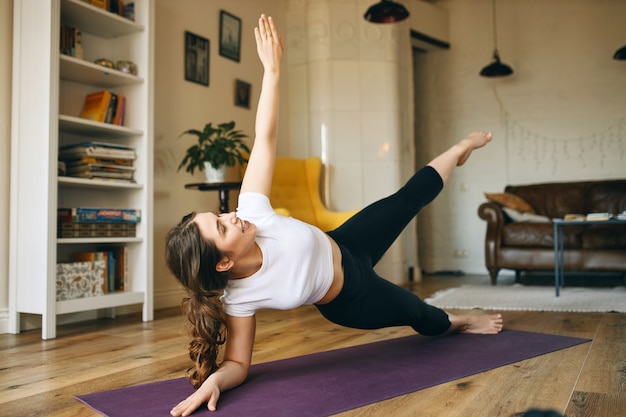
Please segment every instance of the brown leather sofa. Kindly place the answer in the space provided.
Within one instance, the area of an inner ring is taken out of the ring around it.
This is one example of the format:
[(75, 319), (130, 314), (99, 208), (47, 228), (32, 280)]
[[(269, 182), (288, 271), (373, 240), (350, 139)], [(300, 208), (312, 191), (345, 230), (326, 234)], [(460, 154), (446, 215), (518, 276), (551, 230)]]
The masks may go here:
[[(554, 261), (553, 218), (562, 218), (567, 214), (585, 214), (597, 212), (620, 214), (626, 210), (626, 179), (614, 180), (571, 182), (508, 186), (498, 195), (508, 197), (504, 200), (497, 198), (481, 204), (478, 210), (479, 217), (487, 222), (485, 242), (485, 259), (492, 285), (496, 284), (499, 271), (504, 268), (515, 270), (517, 281), (523, 271), (554, 271)], [(564, 226), (564, 271), (609, 271), (626, 272), (626, 224), (603, 225), (598, 223), (589, 222), (584, 226)], [(512, 198), (519, 204), (509, 204)], [(486, 194), (489, 198), (495, 196)]]

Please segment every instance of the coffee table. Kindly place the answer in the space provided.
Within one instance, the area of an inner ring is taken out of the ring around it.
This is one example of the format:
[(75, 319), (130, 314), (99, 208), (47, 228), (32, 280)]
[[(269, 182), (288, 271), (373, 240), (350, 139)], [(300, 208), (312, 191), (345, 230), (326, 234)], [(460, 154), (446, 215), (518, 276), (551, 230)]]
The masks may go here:
[(601, 225), (613, 225), (626, 224), (626, 220), (611, 219), (607, 220), (595, 220), (591, 221), (587, 220), (570, 220), (566, 221), (562, 219), (553, 219), (554, 241), (554, 252), (555, 260), (554, 264), (555, 278), (555, 294), (558, 298), (560, 294), (560, 290), (564, 285), (564, 255), (563, 228), (566, 226), (578, 226)]

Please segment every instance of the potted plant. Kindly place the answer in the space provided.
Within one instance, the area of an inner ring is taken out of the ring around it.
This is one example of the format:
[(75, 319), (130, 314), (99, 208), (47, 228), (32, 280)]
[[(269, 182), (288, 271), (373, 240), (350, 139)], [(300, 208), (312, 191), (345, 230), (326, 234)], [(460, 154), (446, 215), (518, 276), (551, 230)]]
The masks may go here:
[(251, 152), (247, 145), (241, 140), (247, 137), (241, 130), (236, 130), (234, 121), (218, 124), (216, 128), (211, 123), (207, 123), (203, 130), (190, 129), (182, 133), (179, 138), (185, 135), (195, 135), (197, 138), (197, 142), (187, 149), (186, 153), (177, 170), (179, 170), (184, 167), (187, 172), (193, 174), (196, 168), (200, 171), (205, 171), (207, 182), (220, 182), (224, 181), (224, 172), (226, 167), (231, 167), (237, 164), (243, 165), (247, 161), (246, 157)]

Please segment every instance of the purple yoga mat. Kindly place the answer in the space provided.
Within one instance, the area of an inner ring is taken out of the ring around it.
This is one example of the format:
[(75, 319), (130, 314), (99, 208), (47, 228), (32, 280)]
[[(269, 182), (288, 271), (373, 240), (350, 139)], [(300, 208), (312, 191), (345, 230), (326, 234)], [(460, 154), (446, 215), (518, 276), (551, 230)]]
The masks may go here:
[[(235, 389), (221, 394), (216, 413), (210, 413), (204, 405), (193, 415), (221, 417), (253, 416), (258, 417), (317, 417), (326, 416), (387, 399), (586, 342), (588, 339), (510, 330), (505, 330), (497, 335), (454, 334), (436, 338), (417, 335), (253, 365), (247, 381)], [(166, 417), (173, 406), (192, 393), (193, 389), (185, 378), (163, 381), (75, 397), (102, 415), (110, 417)]]

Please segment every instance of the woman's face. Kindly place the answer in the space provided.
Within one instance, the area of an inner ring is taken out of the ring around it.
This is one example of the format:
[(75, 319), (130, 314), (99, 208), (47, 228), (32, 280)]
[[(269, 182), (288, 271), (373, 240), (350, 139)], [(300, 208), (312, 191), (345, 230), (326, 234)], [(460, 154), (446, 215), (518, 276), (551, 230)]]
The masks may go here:
[(196, 214), (193, 220), (197, 225), (203, 238), (214, 242), (218, 250), (225, 254), (231, 259), (236, 261), (250, 251), (254, 245), (256, 234), (256, 227), (253, 223), (237, 218), (235, 212), (217, 215), (210, 212)]

